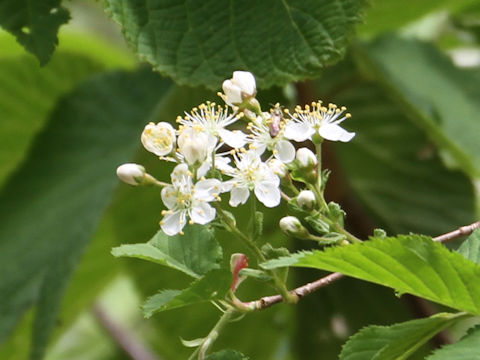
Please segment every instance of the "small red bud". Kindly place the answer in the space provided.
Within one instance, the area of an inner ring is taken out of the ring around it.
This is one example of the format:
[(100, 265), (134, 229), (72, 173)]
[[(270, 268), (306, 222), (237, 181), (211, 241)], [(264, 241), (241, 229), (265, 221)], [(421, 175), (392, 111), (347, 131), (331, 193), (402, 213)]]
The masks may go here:
[(235, 292), (240, 283), (244, 280), (244, 277), (240, 277), (239, 274), (240, 270), (244, 268), (248, 267), (248, 260), (245, 254), (239, 253), (234, 253), (231, 257), (230, 263), (231, 271), (233, 275), (233, 281), (231, 285), (231, 289), (234, 293)]

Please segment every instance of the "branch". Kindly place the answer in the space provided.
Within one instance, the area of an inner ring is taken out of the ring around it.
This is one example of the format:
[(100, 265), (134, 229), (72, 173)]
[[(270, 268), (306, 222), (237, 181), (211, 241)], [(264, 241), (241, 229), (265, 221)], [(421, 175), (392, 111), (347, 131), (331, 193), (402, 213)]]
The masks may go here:
[[(299, 287), (290, 292), (295, 295), (300, 299), (303, 297), (344, 277), (342, 273), (336, 272), (330, 274), (315, 281)], [(433, 238), (433, 241), (444, 243), (461, 237), (469, 235), (475, 230), (480, 228), (480, 221), (478, 221), (469, 225), (461, 227), (451, 232), (443, 234)], [(283, 301), (282, 295), (276, 295), (263, 297), (259, 300), (243, 303), (247, 307), (254, 310), (262, 310)]]
[(131, 359), (136, 360), (159, 360), (147, 346), (145, 345), (134, 335), (114, 321), (98, 302), (93, 307), (92, 311), (97, 320), (119, 346), (123, 350), (128, 354)]

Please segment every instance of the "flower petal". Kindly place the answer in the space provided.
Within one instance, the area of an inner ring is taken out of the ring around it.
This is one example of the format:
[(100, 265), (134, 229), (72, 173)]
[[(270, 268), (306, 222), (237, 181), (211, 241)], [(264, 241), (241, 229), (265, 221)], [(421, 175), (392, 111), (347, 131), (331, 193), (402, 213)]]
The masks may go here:
[(235, 207), (239, 205), (240, 204), (245, 204), (249, 197), (250, 193), (247, 187), (242, 187), (236, 186), (238, 187), (233, 187), (231, 191), (230, 201), (229, 202), (230, 206)]
[(284, 136), (288, 139), (295, 140), (293, 141), (299, 142), (304, 141), (311, 138), (315, 131), (312, 127), (306, 124), (302, 123), (298, 123), (291, 121), (285, 126)]
[(182, 230), (186, 223), (186, 210), (180, 210), (171, 213), (167, 213), (164, 217), (160, 223), (161, 227), (165, 234), (172, 236), (178, 234)]
[(206, 224), (214, 220), (216, 213), (216, 211), (212, 206), (205, 202), (200, 202), (195, 204), (191, 210), (190, 215), (193, 222), (199, 224)]
[(226, 103), (231, 106), (234, 104), (237, 104), (242, 102), (241, 89), (240, 87), (236, 85), (230, 80), (225, 80), (222, 85), (222, 88), (226, 96)]
[(205, 180), (200, 180), (195, 186), (194, 198), (199, 200), (208, 202), (211, 201), (216, 200), (216, 196), (220, 194), (222, 189), (221, 182), (217, 179), (207, 179)]
[(285, 140), (281, 140), (275, 144), (275, 149), (277, 152), (275, 156), (278, 159), (284, 163), (288, 163), (292, 162), (295, 158), (296, 151), (294, 146), (290, 142)]
[(168, 209), (173, 209), (177, 204), (177, 192), (174, 186), (165, 186), (161, 191), (161, 197), (164, 204)]
[(355, 135), (355, 132), (349, 132), (344, 129), (336, 124), (325, 124), (320, 127), (319, 131), (319, 135), (325, 139), (333, 141), (349, 142)]
[(256, 186), (254, 191), (256, 196), (259, 201), (263, 203), (267, 207), (274, 207), (280, 204), (281, 196), (280, 191), (277, 184), (270, 182), (263, 182), (257, 186)]
[(224, 129), (219, 130), (219, 134), (222, 140), (228, 145), (233, 148), (240, 148), (244, 146), (247, 140), (247, 135), (242, 132), (238, 130), (236, 130), (232, 131)]

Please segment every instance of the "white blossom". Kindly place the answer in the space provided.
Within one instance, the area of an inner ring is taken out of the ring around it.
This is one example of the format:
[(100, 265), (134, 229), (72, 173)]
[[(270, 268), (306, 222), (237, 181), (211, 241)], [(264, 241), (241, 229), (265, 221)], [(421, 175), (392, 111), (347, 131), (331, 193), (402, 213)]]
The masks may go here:
[(335, 141), (348, 142), (355, 136), (355, 132), (349, 132), (342, 128), (339, 124), (352, 116), (348, 113), (344, 113), (347, 109), (344, 107), (339, 108), (334, 104), (329, 104), (328, 107), (322, 106), (320, 102), (315, 102), (311, 107), (307, 105), (304, 109), (297, 107), (285, 129), (285, 137), (300, 142), (309, 139), (311, 140), (313, 135), (317, 133), (323, 138), (328, 140)]
[(160, 223), (162, 229), (167, 235), (171, 236), (180, 233), (190, 217), (190, 223), (205, 224), (211, 222), (215, 217), (216, 211), (208, 202), (219, 200), (219, 195), (221, 191), (221, 182), (216, 179), (209, 179), (201, 180), (194, 184), (192, 175), (188, 169), (188, 165), (183, 163), (176, 166), (171, 175), (172, 184), (163, 188), (161, 192), (161, 198), (168, 210), (162, 212), (164, 216)]
[(145, 148), (149, 151), (157, 155), (162, 157), (171, 153), (174, 148), (176, 139), (175, 130), (172, 125), (166, 122), (162, 122), (155, 124), (152, 122), (145, 126), (141, 136), (141, 141)]
[(197, 107), (192, 109), (190, 113), (186, 112), (184, 117), (178, 117), (177, 122), (183, 127), (189, 127), (207, 133), (211, 135), (210, 141), (212, 146), (215, 147), (218, 138), (232, 148), (241, 148), (246, 142), (247, 135), (238, 130), (229, 130), (225, 128), (232, 124), (243, 116), (235, 113), (229, 114), (227, 106), (224, 108), (209, 102), (205, 104), (201, 104)]
[(281, 196), (279, 188), (280, 183), (280, 179), (272, 170), (268, 165), (261, 161), (260, 157), (253, 149), (239, 154), (235, 154), (234, 157), (236, 167), (224, 172), (233, 178), (225, 182), (224, 185), (226, 190), (231, 192), (229, 204), (235, 207), (240, 204), (244, 204), (248, 199), (251, 191), (253, 190), (258, 200), (268, 207), (274, 207), (280, 204)]
[(286, 234), (290, 236), (301, 237), (306, 237), (310, 234), (308, 232), (299, 220), (299, 219), (293, 216), (288, 216), (284, 217), (280, 220), (279, 225), (280, 229)]
[(116, 171), (117, 175), (119, 179), (128, 184), (136, 186), (140, 184), (144, 178), (146, 173), (145, 168), (140, 165), (132, 163), (127, 163), (118, 167)]
[(254, 76), (250, 72), (240, 71), (234, 71), (232, 79), (225, 80), (222, 85), (222, 88), (226, 96), (225, 101), (227, 104), (231, 106), (242, 103), (244, 100), (256, 96), (256, 82)]
[(295, 147), (284, 137), (284, 126), (283, 122), (272, 122), (275, 118), (267, 113), (263, 116), (265, 117), (258, 116), (254, 122), (250, 122), (247, 128), (251, 131), (250, 140), (250, 148), (256, 150), (259, 155), (263, 154), (267, 149), (272, 151), (273, 156), (284, 163), (289, 163), (293, 161), (295, 157)]

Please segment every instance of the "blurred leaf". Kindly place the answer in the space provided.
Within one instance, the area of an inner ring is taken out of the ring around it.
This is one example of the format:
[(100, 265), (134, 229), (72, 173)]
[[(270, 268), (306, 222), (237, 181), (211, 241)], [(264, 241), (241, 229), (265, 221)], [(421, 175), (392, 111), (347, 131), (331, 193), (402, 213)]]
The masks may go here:
[(50, 123), (37, 138), (26, 161), (5, 186), (0, 196), (0, 271), (7, 275), (0, 280), (1, 313), (0, 339), (4, 340), (24, 310), (34, 302), (38, 303), (34, 327), (32, 356), (37, 359), (42, 356), (45, 344), (53, 327), (63, 291), (73, 269), (92, 234), (117, 182), (114, 175), (115, 167), (138, 147), (139, 119), (142, 123), (148, 121), (167, 85), (147, 70), (134, 73), (116, 73), (100, 76), (84, 83), (60, 103), (53, 113)]
[(294, 1), (284, 0), (252, 1), (233, 1), (227, 4), (211, 0), (198, 0), (173, 3), (163, 0), (130, 0), (124, 1), (106, 0), (106, 10), (121, 26), (127, 42), (131, 44), (139, 57), (148, 61), (161, 73), (171, 76), (176, 82), (193, 86), (202, 85), (218, 90), (223, 80), (231, 77), (233, 71), (244, 69), (254, 73), (260, 86), (284, 85), (291, 81), (317, 76), (325, 66), (337, 62), (343, 55), (349, 38), (353, 32), (353, 28), (360, 20), (366, 0), (346, 0), (338, 1), (322, 0)]
[(477, 229), (462, 243), (458, 250), (458, 252), (468, 259), (480, 265), (480, 230)]
[(206, 360), (248, 360), (248, 357), (247, 357), (239, 352), (234, 350), (222, 350), (214, 353), (208, 356), (207, 356)]
[(57, 34), (60, 26), (68, 21), (70, 17), (68, 12), (61, 4), (61, 0), (4, 0), (0, 5), (0, 26), (16, 36), (18, 42), (22, 44), (27, 50), (36, 56), (43, 66), (50, 58), (58, 42)]
[[(107, 68), (118, 67), (132, 67), (132, 61), (121, 52), (92, 37), (84, 35), (63, 35), (66, 45), (61, 46), (49, 63), (44, 67), (40, 67), (35, 59), (23, 51), (15, 48), (16, 43), (12, 37), (1, 34), (0, 39), (0, 47), (3, 51), (0, 55), (0, 76), (2, 80), (0, 84), (0, 123), (0, 186), (7, 176), (23, 158), (34, 136), (44, 125), (50, 113), (59, 97), (64, 94), (89, 75), (99, 72)], [(87, 45), (96, 51), (88, 52)], [(67, 45), (71, 43), (75, 44), (75, 48)], [(7, 49), (12, 49), (10, 54)]]
[(425, 0), (413, 2), (409, 2), (408, 6), (405, 6), (405, 2), (401, 0), (376, 0), (372, 2), (371, 6), (366, 13), (366, 18), (364, 23), (359, 28), (359, 33), (367, 35), (375, 35), (396, 29), (424, 16), (431, 12), (447, 9), (455, 11), (460, 10), (475, 2), (477, 0)]
[(214, 238), (214, 231), (205, 226), (197, 225), (189, 225), (184, 228), (184, 235), (167, 236), (163, 231), (159, 230), (155, 236), (147, 243), (133, 244), (122, 245), (112, 249), (112, 254), (117, 257), (133, 257), (142, 259), (171, 267), (195, 278), (199, 277), (212, 269), (219, 269), (222, 258), (222, 249)]
[[(352, 195), (357, 197), (364, 205), (378, 226), (393, 234), (413, 232), (435, 236), (474, 221), (475, 217), (473, 189), (467, 177), (460, 172), (446, 169), (439, 158), (434, 145), (429, 142), (426, 135), (407, 118), (400, 107), (387, 97), (384, 91), (374, 84), (363, 81), (359, 83), (352, 71), (341, 68), (336, 71), (351, 74), (344, 84), (356, 84), (335, 96), (335, 102), (348, 105), (353, 117), (344, 125), (358, 134), (350, 143), (335, 146), (345, 179), (352, 190)], [(349, 212), (347, 219), (357, 214)]]
[(480, 314), (480, 282), (472, 280), (480, 277), (480, 266), (466, 259), (456, 252), (452, 252), (440, 243), (436, 243), (427, 237), (416, 235), (401, 235), (396, 238), (373, 238), (369, 241), (363, 243), (340, 247), (329, 248), (323, 251), (302, 252), (286, 257), (268, 261), (261, 266), (267, 269), (272, 269), (278, 267), (291, 266), (315, 268), (334, 272), (335, 271), (357, 278), (393, 288), (401, 294), (408, 293), (463, 311), (473, 314)]
[(350, 338), (343, 347), (339, 359), (342, 360), (381, 360), (406, 359), (428, 341), (438, 333), (465, 318), (464, 314), (457, 314), (441, 313), (428, 318), (409, 321), (389, 326), (369, 326), (361, 330)]
[(470, 330), (466, 336), (456, 343), (444, 346), (440, 349), (436, 350), (432, 355), (427, 358), (427, 360), (449, 360), (453, 359), (472, 360), (477, 360), (479, 356), (480, 350), (480, 326), (476, 326)]
[(229, 289), (232, 282), (232, 275), (229, 270), (221, 269), (216, 269), (207, 273), (202, 277), (193, 282), (190, 287), (182, 290), (163, 290), (147, 299), (142, 308), (145, 317), (149, 318), (155, 313), (199, 303), (217, 300), (224, 299), (226, 294)]
[(480, 122), (476, 120), (480, 109), (480, 83), (466, 71), (454, 67), (448, 58), (431, 45), (417, 41), (405, 40), (391, 36), (387, 36), (371, 44), (356, 48), (356, 58), (367, 75), (379, 81), (389, 93), (405, 110), (408, 115), (419, 127), (423, 128), (431, 140), (435, 142), (441, 151), (442, 158), (448, 166), (459, 168), (474, 179), (480, 179), (480, 143), (477, 138), (480, 133)]

